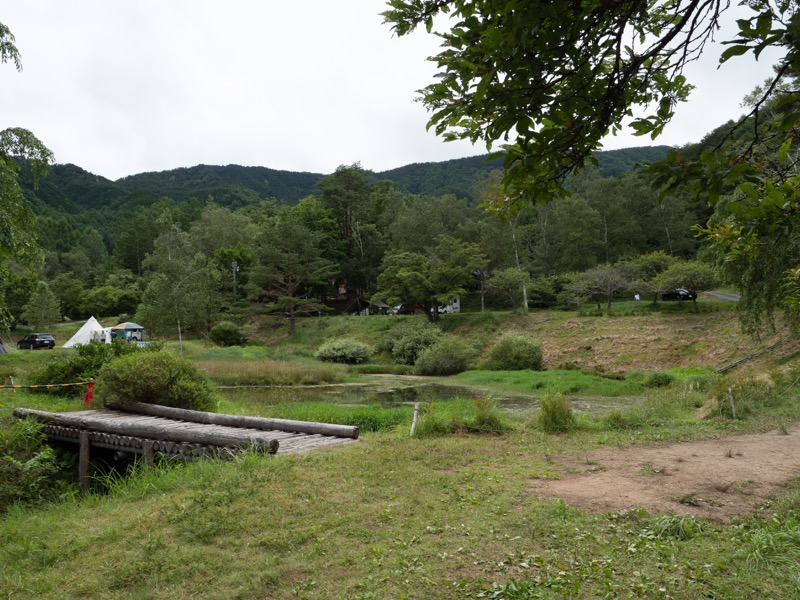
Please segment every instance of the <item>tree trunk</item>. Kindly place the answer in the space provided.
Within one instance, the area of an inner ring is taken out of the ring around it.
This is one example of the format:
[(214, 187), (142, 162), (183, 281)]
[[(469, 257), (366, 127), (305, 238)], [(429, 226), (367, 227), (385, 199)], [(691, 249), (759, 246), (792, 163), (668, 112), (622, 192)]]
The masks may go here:
[(357, 439), (359, 435), (359, 427), (334, 424), (234, 415), (197, 411), (137, 402), (110, 402), (105, 405), (110, 409), (137, 414), (144, 414), (189, 422), (220, 425), (272, 431), (296, 432), (344, 437)]
[(111, 419), (94, 417), (85, 413), (53, 413), (31, 409), (17, 408), (13, 413), (17, 418), (33, 417), (42, 422), (90, 430), (108, 432), (128, 436), (177, 442), (195, 443), (226, 447), (248, 447), (253, 446), (265, 452), (274, 453), (278, 448), (278, 441), (268, 433), (243, 429), (239, 431), (220, 431), (171, 427), (167, 424), (116, 421)]

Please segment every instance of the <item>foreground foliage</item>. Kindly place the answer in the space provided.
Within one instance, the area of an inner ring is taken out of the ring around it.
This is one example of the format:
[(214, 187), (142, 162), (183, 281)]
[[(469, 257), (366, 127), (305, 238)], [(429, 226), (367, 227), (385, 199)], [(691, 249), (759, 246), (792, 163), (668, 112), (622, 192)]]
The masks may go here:
[(169, 353), (161, 351), (129, 354), (111, 361), (102, 368), (98, 378), (97, 396), (105, 401), (140, 402), (193, 410), (208, 411), (213, 409), (214, 403), (210, 382), (206, 376), (192, 362)]

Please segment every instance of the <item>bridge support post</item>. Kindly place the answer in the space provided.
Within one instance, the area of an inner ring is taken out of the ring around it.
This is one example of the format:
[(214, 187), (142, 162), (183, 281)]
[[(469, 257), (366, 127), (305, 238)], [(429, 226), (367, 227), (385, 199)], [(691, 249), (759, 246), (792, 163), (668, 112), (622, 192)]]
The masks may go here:
[(79, 459), (79, 480), (81, 492), (85, 494), (89, 494), (91, 487), (91, 481), (89, 473), (90, 457), (90, 445), (89, 432), (83, 429), (80, 434)]
[(143, 443), (143, 452), (142, 454), (143, 458), (143, 462), (145, 466), (152, 466), (154, 459), (154, 444), (152, 440), (148, 440)]

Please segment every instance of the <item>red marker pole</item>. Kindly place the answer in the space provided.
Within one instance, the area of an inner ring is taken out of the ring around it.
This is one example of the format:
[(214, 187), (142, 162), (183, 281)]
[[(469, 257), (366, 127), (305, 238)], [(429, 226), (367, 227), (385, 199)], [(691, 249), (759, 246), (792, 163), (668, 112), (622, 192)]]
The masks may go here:
[(94, 385), (93, 382), (93, 378), (90, 378), (84, 400), (84, 404), (85, 408), (93, 408), (94, 393), (93, 390)]

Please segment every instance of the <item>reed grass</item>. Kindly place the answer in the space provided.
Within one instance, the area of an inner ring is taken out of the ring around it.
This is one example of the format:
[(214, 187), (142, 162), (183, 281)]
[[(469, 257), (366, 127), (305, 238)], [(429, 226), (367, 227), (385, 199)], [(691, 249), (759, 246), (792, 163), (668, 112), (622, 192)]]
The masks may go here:
[(219, 385), (234, 386), (260, 385), (273, 386), (312, 385), (338, 383), (344, 381), (347, 373), (346, 368), (339, 365), (326, 365), (297, 361), (288, 362), (266, 359), (250, 360), (246, 359), (234, 360), (224, 359), (199, 359), (195, 360), (198, 367), (208, 374), (211, 379)]

